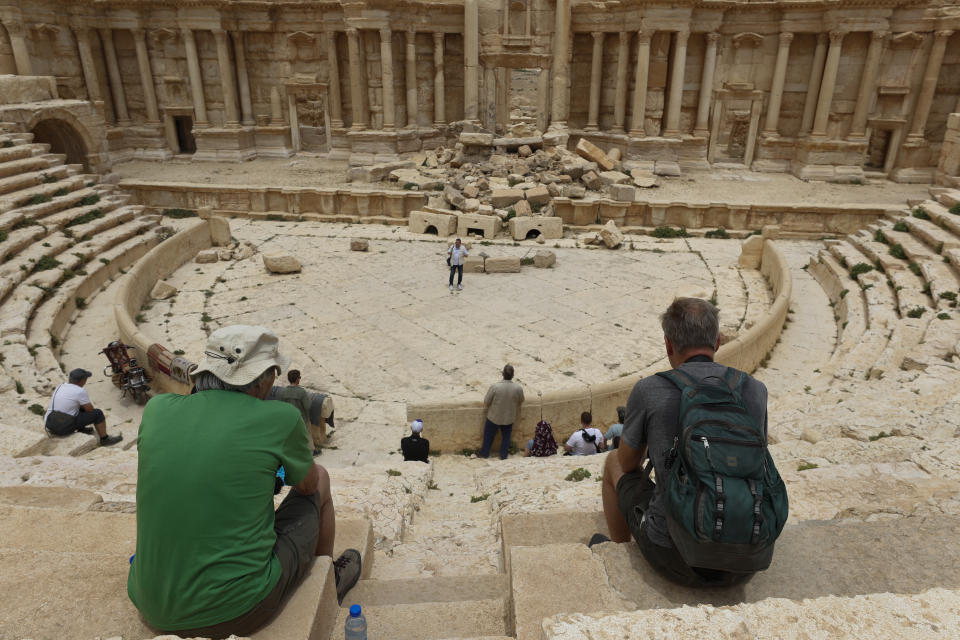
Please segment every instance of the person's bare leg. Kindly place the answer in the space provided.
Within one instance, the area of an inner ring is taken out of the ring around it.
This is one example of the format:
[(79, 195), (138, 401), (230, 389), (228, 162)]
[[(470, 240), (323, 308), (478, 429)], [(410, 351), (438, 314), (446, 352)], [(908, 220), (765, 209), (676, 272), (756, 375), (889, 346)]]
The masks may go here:
[(317, 491), (320, 503), (320, 530), (315, 555), (333, 557), (335, 534), (335, 513), (331, 495), (329, 475), (325, 468), (318, 466), (319, 475), (317, 485)]
[(618, 450), (613, 450), (607, 457), (604, 467), (602, 485), (602, 500), (604, 513), (611, 539), (614, 542), (621, 543), (630, 541), (631, 535), (626, 521), (619, 509), (616, 487), (624, 473), (619, 461)]
[(107, 436), (107, 430), (105, 421), (103, 422), (95, 423), (94, 427), (97, 433), (101, 438)]

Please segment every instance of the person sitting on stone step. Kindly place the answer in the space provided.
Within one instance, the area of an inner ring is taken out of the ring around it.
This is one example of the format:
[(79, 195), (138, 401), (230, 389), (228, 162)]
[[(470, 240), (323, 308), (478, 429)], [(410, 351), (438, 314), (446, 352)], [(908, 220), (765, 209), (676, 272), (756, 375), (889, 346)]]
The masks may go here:
[[(77, 432), (92, 435), (95, 428), (101, 446), (108, 446), (118, 443), (123, 439), (121, 434), (111, 436), (107, 434), (105, 417), (102, 410), (94, 408), (88, 393), (84, 387), (92, 372), (77, 367), (69, 373), (68, 382), (58, 386), (54, 392), (44, 418), (45, 428), (49, 436), (64, 436)], [(89, 425), (93, 425), (92, 430)]]
[(581, 428), (573, 433), (564, 445), (566, 455), (580, 455), (580, 456), (597, 454), (606, 449), (606, 443), (604, 437), (603, 432), (596, 428), (591, 426), (592, 422), (592, 415), (590, 411), (586, 411), (581, 413)]
[(404, 461), (417, 461), (429, 463), (429, 440), (421, 436), (423, 425), (422, 420), (417, 419), (412, 422), (411, 427), (411, 435), (401, 439), (401, 450), (403, 455)]
[[(208, 337), (204, 360), (190, 374), (195, 387), (192, 395), (164, 394), (154, 397), (144, 408), (138, 439), (137, 518), (136, 552), (128, 574), (128, 595), (151, 628), (185, 637), (223, 638), (230, 635), (247, 636), (268, 623), (311, 568), (316, 556), (333, 556), (335, 517), (328, 472), (313, 462), (310, 439), (300, 413), (287, 403), (265, 400), (277, 375), (290, 361), (278, 352), (278, 337), (263, 327), (237, 325), (218, 329)], [(333, 563), (338, 601), (356, 584), (362, 567), (359, 551), (349, 548)], [(282, 465), (286, 483), (294, 486), (274, 512), (274, 478)]]
[(324, 437), (322, 429), (312, 424), (310, 420), (310, 414), (311, 398), (309, 393), (300, 385), (301, 375), (300, 371), (296, 369), (290, 369), (287, 374), (289, 385), (281, 389), (280, 396), (281, 400), (292, 405), (298, 409), (304, 422), (311, 434), (313, 445), (313, 455), (318, 457), (322, 452), (322, 446)]
[(550, 423), (545, 420), (537, 422), (534, 438), (529, 440), (524, 451), (524, 457), (547, 457), (556, 455), (558, 449), (558, 445), (554, 437)]

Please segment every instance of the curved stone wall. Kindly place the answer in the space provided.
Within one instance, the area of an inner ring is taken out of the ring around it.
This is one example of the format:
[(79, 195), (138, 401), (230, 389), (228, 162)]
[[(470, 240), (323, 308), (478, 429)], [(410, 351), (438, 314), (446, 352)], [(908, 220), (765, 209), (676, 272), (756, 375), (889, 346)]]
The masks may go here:
[(213, 245), (209, 220), (198, 220), (148, 252), (127, 274), (118, 292), (114, 305), (114, 313), (121, 340), (135, 348), (137, 359), (149, 372), (153, 379), (151, 386), (154, 391), (161, 392), (188, 393), (190, 388), (186, 374), (193, 364), (182, 358), (177, 358), (167, 349), (139, 330), (134, 318), (148, 297), (155, 283), (195, 256), (198, 252)]
[[(535, 425), (542, 417), (551, 423), (558, 441), (578, 425), (581, 411), (592, 411), (596, 424), (604, 423), (615, 414), (616, 406), (625, 405), (630, 391), (638, 379), (669, 367), (665, 358), (635, 374), (611, 382), (550, 392), (535, 397), (529, 393), (514, 428), (512, 439), (520, 444), (533, 436)], [(760, 269), (769, 282), (775, 297), (765, 316), (746, 332), (721, 347), (715, 359), (719, 362), (751, 373), (755, 369), (778, 341), (788, 313), (792, 288), (792, 278), (785, 257), (773, 241), (765, 239)], [(481, 439), (483, 420), (483, 404), (481, 400), (464, 400), (450, 402), (407, 405), (407, 421), (419, 418), (430, 428), (431, 449), (451, 451), (477, 447)]]

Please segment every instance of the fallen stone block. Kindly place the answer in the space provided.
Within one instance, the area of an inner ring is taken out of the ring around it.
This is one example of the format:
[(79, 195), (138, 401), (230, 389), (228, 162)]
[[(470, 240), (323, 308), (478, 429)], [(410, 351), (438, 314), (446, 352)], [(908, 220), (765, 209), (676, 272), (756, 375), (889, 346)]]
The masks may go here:
[(617, 227), (613, 220), (609, 220), (599, 232), (601, 238), (603, 242), (608, 248), (613, 249), (617, 248), (622, 244), (624, 237), (622, 232)]
[(624, 173), (617, 171), (603, 171), (598, 176), (601, 183), (605, 185), (630, 183), (631, 177)]
[(151, 298), (155, 300), (164, 300), (169, 298), (176, 294), (178, 290), (173, 286), (166, 282), (161, 280), (155, 284), (151, 292)]
[(656, 175), (673, 177), (677, 177), (681, 175), (681, 171), (678, 163), (674, 161), (657, 160), (655, 164), (654, 171)]
[(211, 216), (209, 219), (209, 225), (212, 242), (214, 246), (228, 246), (232, 241), (230, 226), (228, 220), (219, 216)]
[(395, 180), (406, 189), (412, 188), (411, 185), (416, 187), (419, 191), (429, 191), (433, 190), (437, 187), (443, 185), (443, 181), (437, 177), (425, 175), (416, 170), (405, 169), (391, 171), (390, 177)]
[(584, 174), (581, 178), (581, 180), (586, 187), (591, 190), (598, 191), (602, 188), (603, 184), (598, 176), (595, 172), (591, 171)]
[(466, 185), (462, 191), (464, 197), (468, 198), (476, 198), (478, 195), (480, 190), (477, 185), (473, 184), (469, 184), (471, 185)]
[(402, 161), (388, 163), (351, 167), (347, 173), (347, 182), (378, 182), (384, 179), (393, 171), (399, 169), (415, 169), (415, 164), (410, 161)]
[(640, 169), (635, 169), (630, 172), (634, 185), (641, 188), (651, 188), (660, 186), (659, 180), (651, 171)]
[(475, 213), (471, 214), (463, 213), (458, 218), (457, 234), (464, 238), (473, 233), (478, 234), (485, 238), (492, 238), (500, 231), (501, 225), (501, 221), (499, 217)]
[(603, 170), (608, 171), (613, 169), (615, 164), (606, 154), (604, 151), (584, 138), (581, 138), (576, 147), (576, 153), (587, 160), (597, 163)]
[(233, 255), (233, 260), (241, 260), (249, 258), (253, 256), (255, 252), (255, 247), (250, 244), (246, 242), (241, 244), (238, 248), (234, 250)]
[(195, 258), (195, 262), (201, 264), (215, 263), (219, 260), (218, 249), (207, 249), (199, 252), (198, 253)]
[(263, 257), (264, 266), (272, 273), (283, 274), (300, 272), (302, 267), (298, 259), (289, 254), (264, 254)]
[(409, 214), (408, 223), (408, 230), (413, 233), (435, 233), (442, 238), (456, 233), (457, 229), (457, 215), (452, 213), (441, 213), (422, 211), (413, 211)]
[(448, 184), (444, 189), (444, 198), (450, 205), (459, 209), (463, 206), (465, 199), (463, 195), (458, 190)]
[(521, 269), (521, 261), (520, 257), (512, 256), (502, 256), (498, 257), (490, 257), (485, 260), (484, 269), (486, 273), (518, 273)]
[(565, 185), (561, 190), (561, 195), (566, 198), (573, 199), (581, 199), (585, 197), (586, 193), (586, 188), (581, 185), (571, 184), (569, 185)]
[(365, 252), (369, 250), (369, 244), (367, 239), (351, 239), (350, 243), (350, 247), (351, 251), (356, 251)]
[(611, 198), (618, 201), (633, 202), (636, 197), (636, 189), (634, 186), (623, 184), (614, 184), (610, 186), (610, 192)]
[(529, 202), (525, 200), (522, 200), (515, 203), (513, 207), (514, 213), (517, 216), (529, 216), (532, 214), (532, 210), (531, 206)]
[(556, 262), (556, 256), (555, 252), (548, 250), (538, 250), (534, 257), (534, 266), (537, 268), (551, 268)]
[(610, 149), (607, 153), (607, 157), (613, 162), (617, 162), (621, 160), (622, 155), (621, 148), (615, 147)]
[(233, 250), (225, 247), (218, 249), (218, 257), (220, 261), (231, 261), (233, 258)]
[(468, 132), (464, 132), (459, 135), (459, 141), (464, 145), (489, 147), (494, 145), (494, 135), (489, 133)]
[(526, 200), (532, 205), (544, 205), (550, 202), (551, 198), (548, 188), (546, 186), (540, 185), (526, 191), (525, 196)]
[(475, 198), (466, 198), (461, 208), (465, 213), (477, 212), (479, 209), (481, 204), (479, 200)]
[(518, 189), (494, 189), (491, 194), (489, 201), (492, 206), (496, 208), (502, 208), (507, 207), (524, 198), (524, 192)]
[(755, 269), (759, 268), (761, 263), (764, 241), (762, 237), (753, 235), (747, 238), (741, 245), (741, 254), (738, 260), (738, 266), (742, 268)]
[(467, 273), (484, 273), (484, 258), (480, 256), (468, 256), (464, 261), (464, 271)]
[(510, 219), (508, 224), (511, 236), (515, 240), (524, 240), (534, 236), (539, 238), (558, 239), (563, 237), (563, 222), (561, 218), (550, 216), (519, 216)]

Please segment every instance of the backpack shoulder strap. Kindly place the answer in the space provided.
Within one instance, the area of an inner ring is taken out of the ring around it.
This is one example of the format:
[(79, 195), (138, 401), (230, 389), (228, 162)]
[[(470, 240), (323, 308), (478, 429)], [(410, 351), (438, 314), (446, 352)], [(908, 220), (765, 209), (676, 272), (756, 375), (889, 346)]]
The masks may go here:
[(655, 374), (667, 380), (682, 391), (688, 387), (696, 386), (696, 382), (691, 379), (688, 375), (676, 369), (672, 369), (673, 370), (659, 372)]
[(731, 391), (735, 393), (738, 397), (742, 397), (743, 393), (743, 388), (747, 379), (747, 375), (741, 371), (731, 367), (727, 367), (722, 377)]

